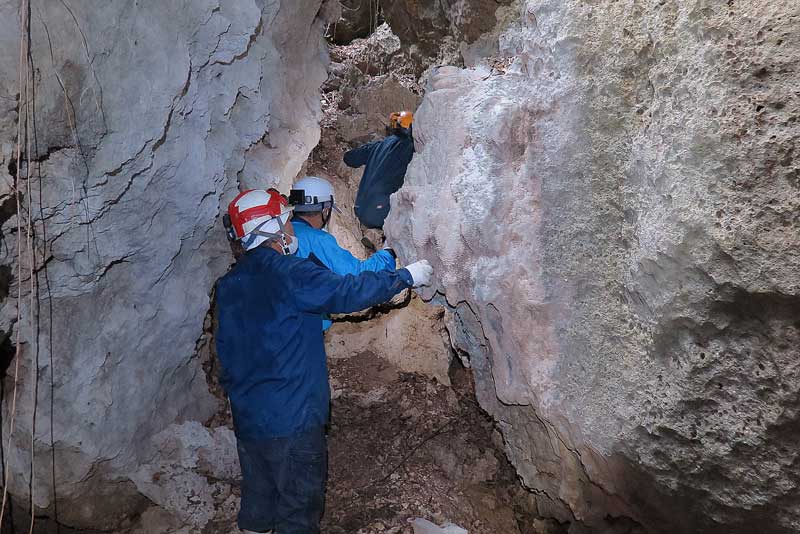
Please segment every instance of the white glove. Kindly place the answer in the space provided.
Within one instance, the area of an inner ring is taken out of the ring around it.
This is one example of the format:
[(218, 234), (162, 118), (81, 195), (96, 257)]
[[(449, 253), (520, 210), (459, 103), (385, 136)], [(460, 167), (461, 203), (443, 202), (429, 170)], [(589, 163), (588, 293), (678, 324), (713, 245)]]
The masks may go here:
[(429, 285), (431, 277), (433, 273), (433, 268), (427, 260), (421, 260), (405, 267), (411, 275), (413, 280), (413, 287), (417, 288), (417, 287)]

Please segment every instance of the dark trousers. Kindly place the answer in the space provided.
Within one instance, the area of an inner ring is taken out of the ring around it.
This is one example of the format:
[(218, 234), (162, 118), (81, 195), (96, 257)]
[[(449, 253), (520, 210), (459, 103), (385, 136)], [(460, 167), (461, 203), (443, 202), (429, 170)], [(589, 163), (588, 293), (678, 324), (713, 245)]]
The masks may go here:
[(277, 534), (317, 534), (323, 511), (327, 466), (327, 445), (324, 427), (318, 427), (287, 437), (254, 442), (237, 440), (237, 446), (242, 472), (241, 501), (238, 523), (240, 529), (261, 532), (272, 530)]

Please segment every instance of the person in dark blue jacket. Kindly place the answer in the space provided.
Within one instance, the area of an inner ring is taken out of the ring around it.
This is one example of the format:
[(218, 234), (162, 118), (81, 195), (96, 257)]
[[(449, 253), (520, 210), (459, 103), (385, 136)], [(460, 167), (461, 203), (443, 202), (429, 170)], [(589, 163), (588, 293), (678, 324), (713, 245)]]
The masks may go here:
[(354, 168), (365, 166), (358, 190), (354, 206), (355, 213), (362, 225), (369, 229), (382, 229), (386, 217), (390, 210), (390, 196), (402, 187), (408, 165), (413, 157), (414, 147), (412, 132), (413, 115), (409, 110), (391, 114), (390, 119), (389, 135), (382, 140), (372, 142), (346, 152), (343, 158), (346, 165)]
[[(294, 210), (292, 221), (298, 244), (297, 256), (305, 258), (313, 257), (337, 274), (343, 275), (350, 274), (356, 275), (366, 271), (394, 271), (396, 267), (396, 256), (393, 250), (387, 247), (362, 260), (357, 258), (346, 249), (341, 247), (334, 236), (325, 230), (334, 210), (341, 213), (336, 205), (331, 184), (325, 179), (313, 176), (306, 176), (295, 183), (289, 195), (289, 201)], [(323, 320), (323, 329), (327, 330), (332, 323), (326, 316)]]
[(244, 191), (232, 201), (225, 221), (229, 236), (240, 242), (244, 250), (233, 268), (218, 281), (216, 288), (217, 333), (216, 340), (217, 355), (221, 364), (221, 382), (230, 400), (242, 473), (241, 504), (238, 519), (239, 528), (249, 533), (273, 531), (277, 534), (318, 534), (323, 505), (327, 465), (325, 428), (329, 414), (329, 385), (320, 314), (356, 311), (388, 300), (403, 289), (428, 284), (433, 269), (424, 260), (395, 271), (365, 272), (357, 276), (340, 276), (314, 261), (293, 256), (298, 247), (289, 218), (291, 211), (287, 201), (276, 191)]

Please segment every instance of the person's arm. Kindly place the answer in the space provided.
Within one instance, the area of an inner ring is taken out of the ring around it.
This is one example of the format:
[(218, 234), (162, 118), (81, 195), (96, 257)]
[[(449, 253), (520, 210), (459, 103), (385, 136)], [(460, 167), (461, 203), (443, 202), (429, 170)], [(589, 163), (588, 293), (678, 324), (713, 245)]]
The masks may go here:
[(396, 267), (395, 257), (387, 250), (380, 250), (365, 260), (361, 260), (352, 255), (349, 251), (340, 246), (333, 235), (325, 233), (318, 238), (312, 250), (317, 257), (336, 274), (343, 275), (351, 274), (356, 275), (366, 271), (394, 271)]
[(343, 160), (346, 165), (352, 168), (356, 168), (366, 164), (372, 151), (381, 141), (374, 141), (348, 151), (343, 155)]
[(324, 313), (349, 313), (365, 309), (378, 304), (389, 301), (392, 297), (403, 290), (412, 286), (414, 282), (410, 272), (404, 268), (397, 271), (364, 272), (357, 276), (351, 275), (341, 276), (308, 260), (301, 260), (294, 263), (287, 275), (289, 282), (289, 292), (298, 309), (303, 312), (319, 314)]

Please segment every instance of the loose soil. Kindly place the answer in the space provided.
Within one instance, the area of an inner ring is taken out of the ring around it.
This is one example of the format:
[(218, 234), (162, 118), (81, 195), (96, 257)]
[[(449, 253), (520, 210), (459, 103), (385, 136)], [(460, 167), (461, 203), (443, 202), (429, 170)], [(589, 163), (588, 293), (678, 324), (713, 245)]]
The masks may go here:
[(530, 496), (520, 485), (513, 470), (500, 449), (501, 439), (490, 420), (477, 404), (473, 390), (471, 373), (456, 363), (451, 370), (452, 389), (422, 376), (400, 372), (392, 365), (368, 352), (353, 357), (329, 362), (333, 392), (332, 421), (329, 436), (329, 477), (323, 534), (413, 533), (409, 520), (419, 516), (438, 524), (452, 522), (475, 534), (535, 534), (534, 525), (546, 526), (530, 512)]

